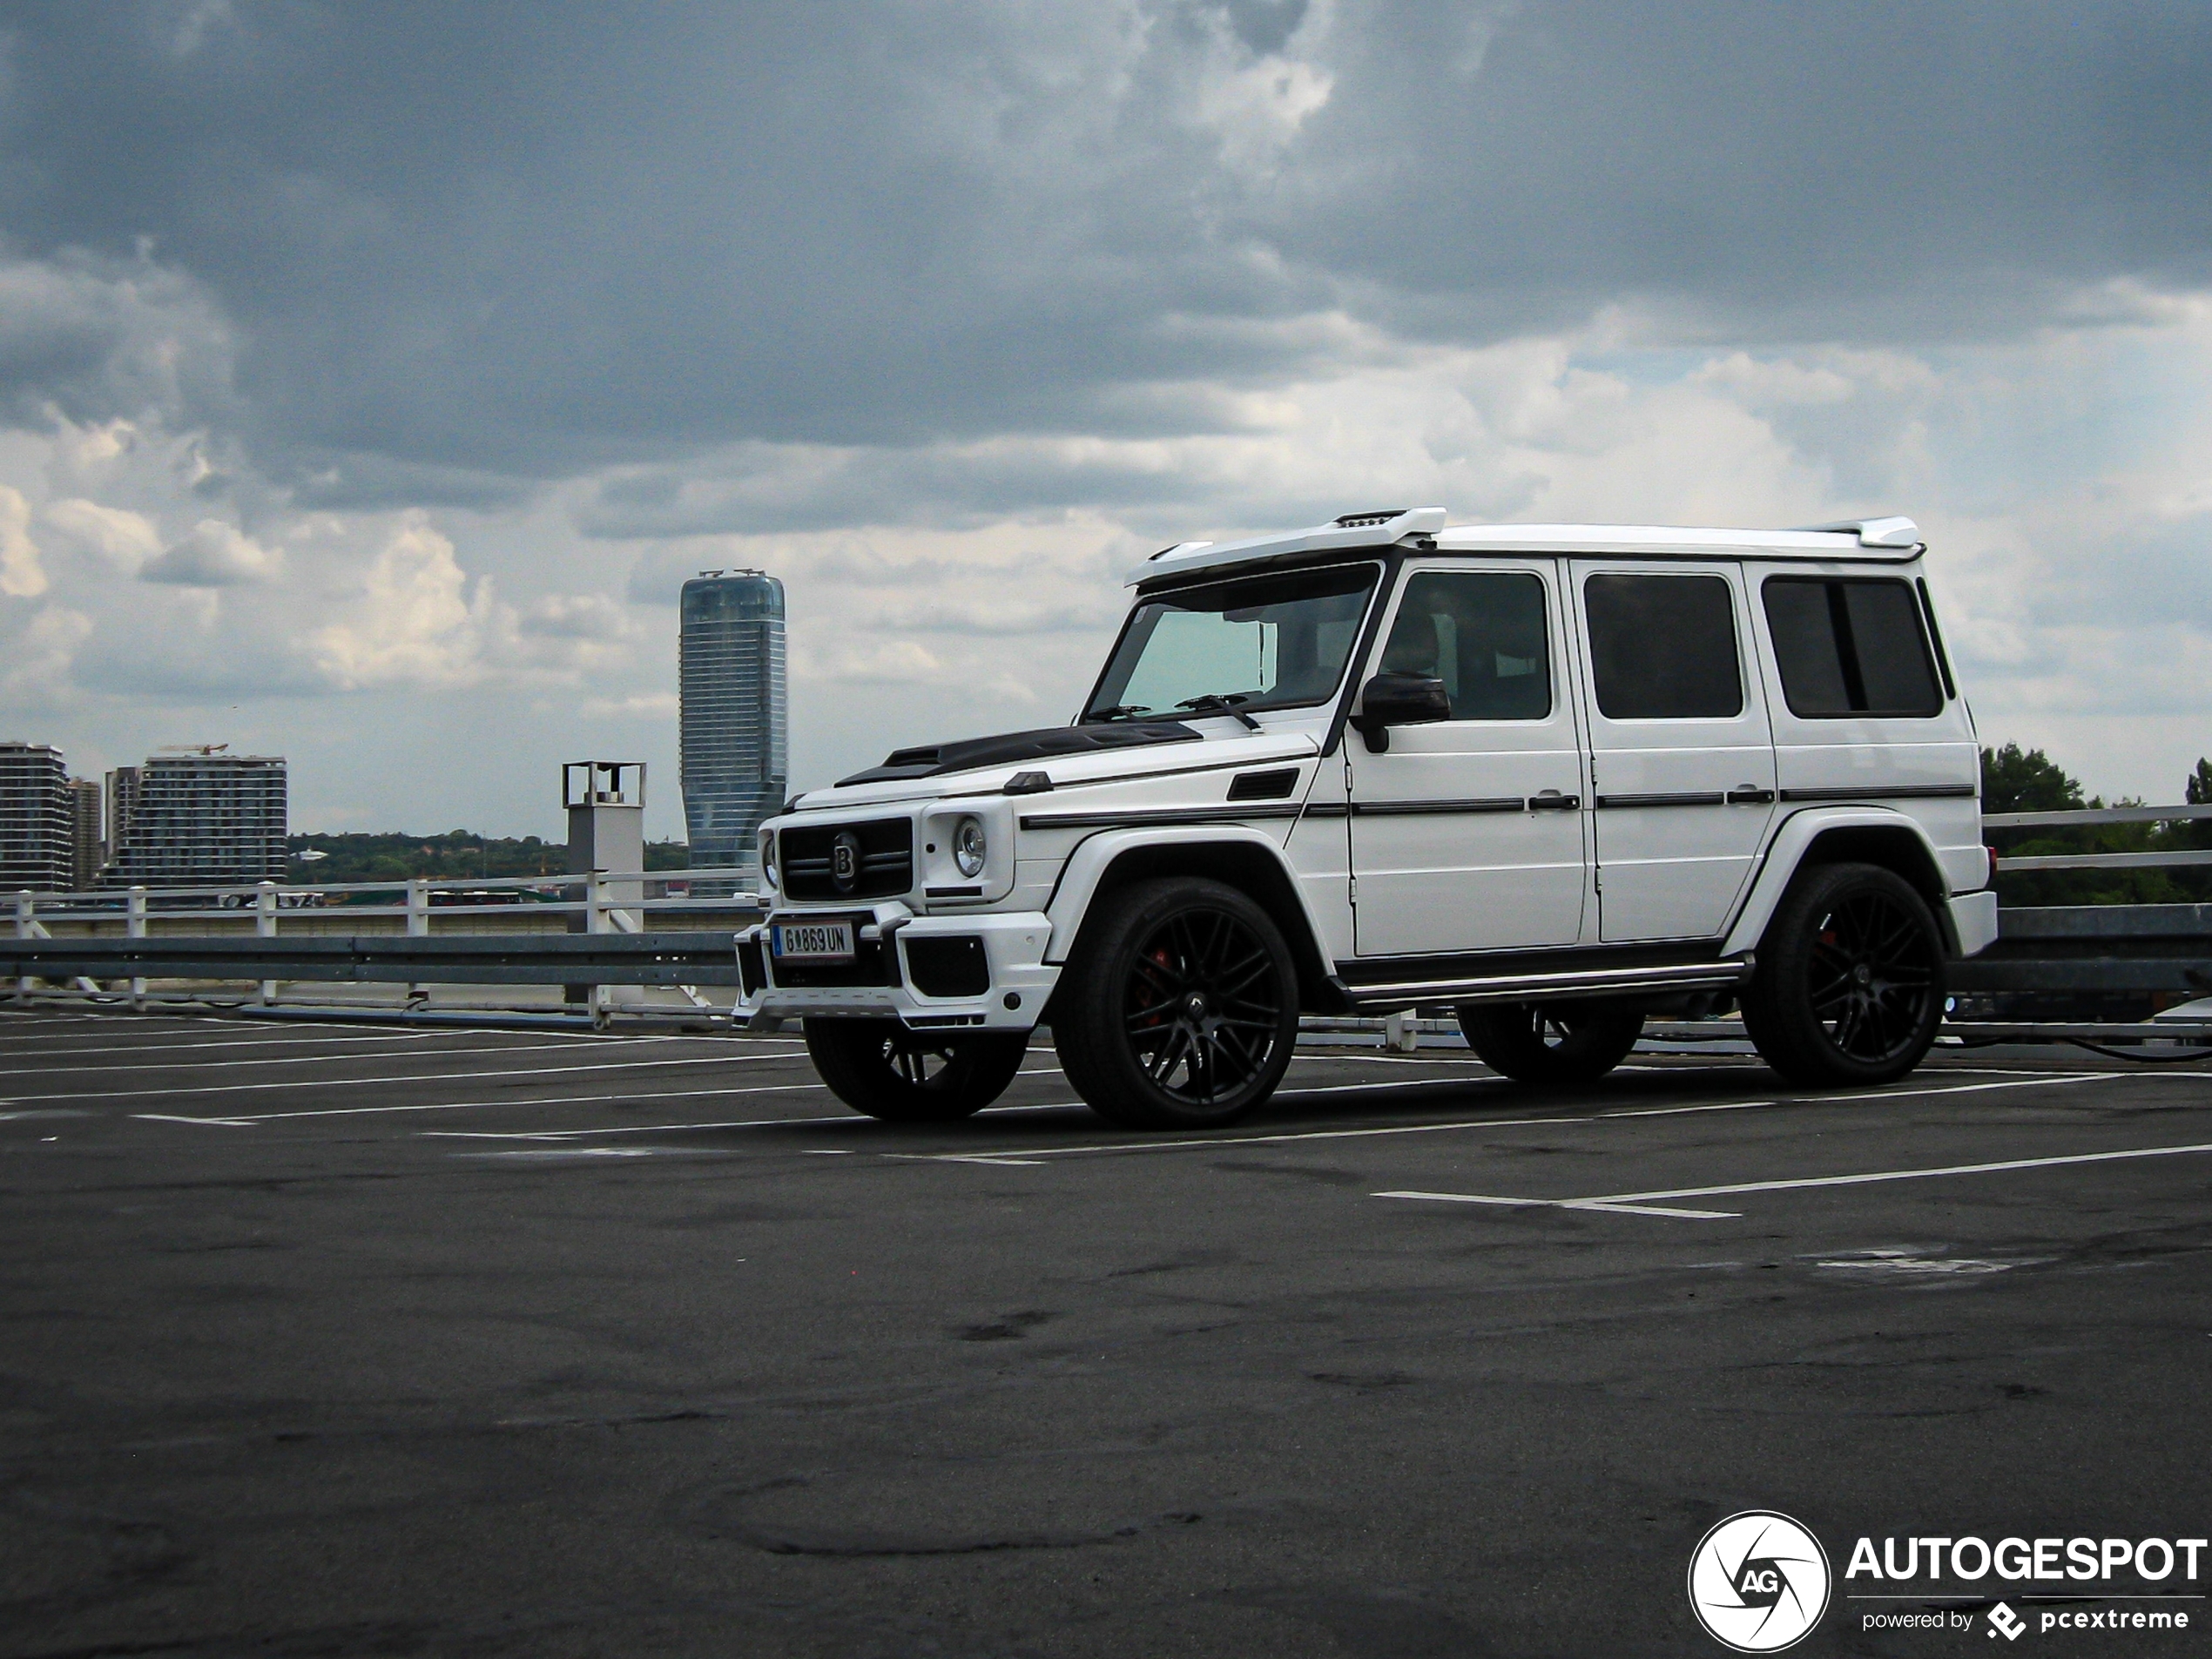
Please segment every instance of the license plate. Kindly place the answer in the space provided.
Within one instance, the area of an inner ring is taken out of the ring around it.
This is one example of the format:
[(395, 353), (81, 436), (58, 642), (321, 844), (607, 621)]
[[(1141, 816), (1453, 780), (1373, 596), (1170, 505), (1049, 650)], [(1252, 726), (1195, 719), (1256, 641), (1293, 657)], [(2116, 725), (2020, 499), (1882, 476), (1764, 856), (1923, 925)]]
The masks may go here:
[(776, 924), (771, 930), (772, 952), (776, 960), (800, 961), (850, 961), (855, 955), (854, 925), (850, 920), (822, 922)]

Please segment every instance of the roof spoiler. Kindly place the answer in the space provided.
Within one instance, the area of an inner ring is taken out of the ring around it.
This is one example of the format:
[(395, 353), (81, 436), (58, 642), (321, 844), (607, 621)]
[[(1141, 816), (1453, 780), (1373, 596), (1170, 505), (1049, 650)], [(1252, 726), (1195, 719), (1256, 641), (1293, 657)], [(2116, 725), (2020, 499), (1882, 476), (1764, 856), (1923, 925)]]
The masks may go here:
[(1853, 534), (1863, 546), (1889, 548), (1912, 548), (1922, 543), (1916, 523), (1909, 517), (1892, 516), (1877, 518), (1848, 520), (1793, 528), (1801, 531)]
[(1182, 543), (1158, 551), (1127, 579), (1131, 585), (1162, 574), (1161, 565), (1172, 570), (1336, 548), (1366, 548), (1390, 543), (1411, 537), (1433, 536), (1444, 528), (1448, 514), (1444, 507), (1428, 507), (1347, 514), (1327, 524), (1223, 544), (1204, 542)]

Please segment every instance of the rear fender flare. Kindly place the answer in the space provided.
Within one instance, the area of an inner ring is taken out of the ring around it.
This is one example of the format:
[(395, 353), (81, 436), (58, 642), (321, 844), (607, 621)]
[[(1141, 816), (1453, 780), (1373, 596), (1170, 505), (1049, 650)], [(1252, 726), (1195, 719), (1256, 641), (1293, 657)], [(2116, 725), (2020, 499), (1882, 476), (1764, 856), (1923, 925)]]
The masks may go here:
[(1798, 811), (1784, 820), (1769, 845), (1757, 878), (1721, 949), (1724, 957), (1755, 948), (1795, 876), (1820, 837), (1838, 832), (1876, 831), (1886, 837), (1910, 836), (1920, 867), (1898, 870), (1926, 898), (1942, 931), (1947, 951), (1955, 956), (1959, 948), (1945, 900), (1948, 896), (1939, 855), (1925, 828), (1907, 813), (1883, 807), (1817, 807)]

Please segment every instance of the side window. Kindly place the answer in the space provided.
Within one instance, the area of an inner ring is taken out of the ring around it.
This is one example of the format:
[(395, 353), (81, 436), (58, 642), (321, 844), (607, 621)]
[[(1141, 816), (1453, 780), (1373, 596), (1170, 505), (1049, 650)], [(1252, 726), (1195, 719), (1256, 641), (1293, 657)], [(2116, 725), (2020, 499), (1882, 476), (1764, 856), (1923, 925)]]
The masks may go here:
[(1545, 718), (1553, 710), (1544, 586), (1539, 577), (1527, 573), (1427, 571), (1410, 578), (1381, 659), (1381, 671), (1430, 675), (1445, 682), (1454, 720), (1520, 720)]
[(1743, 679), (1730, 590), (1725, 578), (1710, 575), (1596, 574), (1586, 578), (1584, 597), (1596, 698), (1601, 712), (1608, 719), (1724, 718), (1740, 715), (1743, 707)]
[(1892, 579), (1771, 577), (1761, 590), (1789, 708), (1800, 718), (1844, 718), (1854, 715), (1928, 718), (1941, 712), (1943, 700), (1912, 590), (1905, 582)]

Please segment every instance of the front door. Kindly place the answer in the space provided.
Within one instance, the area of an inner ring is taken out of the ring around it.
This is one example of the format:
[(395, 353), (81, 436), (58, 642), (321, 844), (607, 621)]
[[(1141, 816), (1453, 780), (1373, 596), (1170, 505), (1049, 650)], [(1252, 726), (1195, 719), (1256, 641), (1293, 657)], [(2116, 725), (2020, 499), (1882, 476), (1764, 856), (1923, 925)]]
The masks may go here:
[(1572, 569), (1586, 650), (1600, 936), (1606, 942), (1705, 939), (1721, 934), (1746, 887), (1776, 810), (1776, 760), (1739, 567), (1731, 563), (1652, 564), (1577, 560)]
[(1442, 678), (1451, 698), (1452, 718), (1445, 722), (1391, 728), (1385, 752), (1373, 752), (1358, 734), (1346, 733), (1356, 954), (1366, 957), (1573, 945), (1581, 934), (1587, 875), (1581, 779), (1583, 759), (1568, 664), (1557, 560), (1485, 561), (1474, 570), (1463, 561), (1408, 564), (1382, 651), (1369, 671), (1421, 673)]

